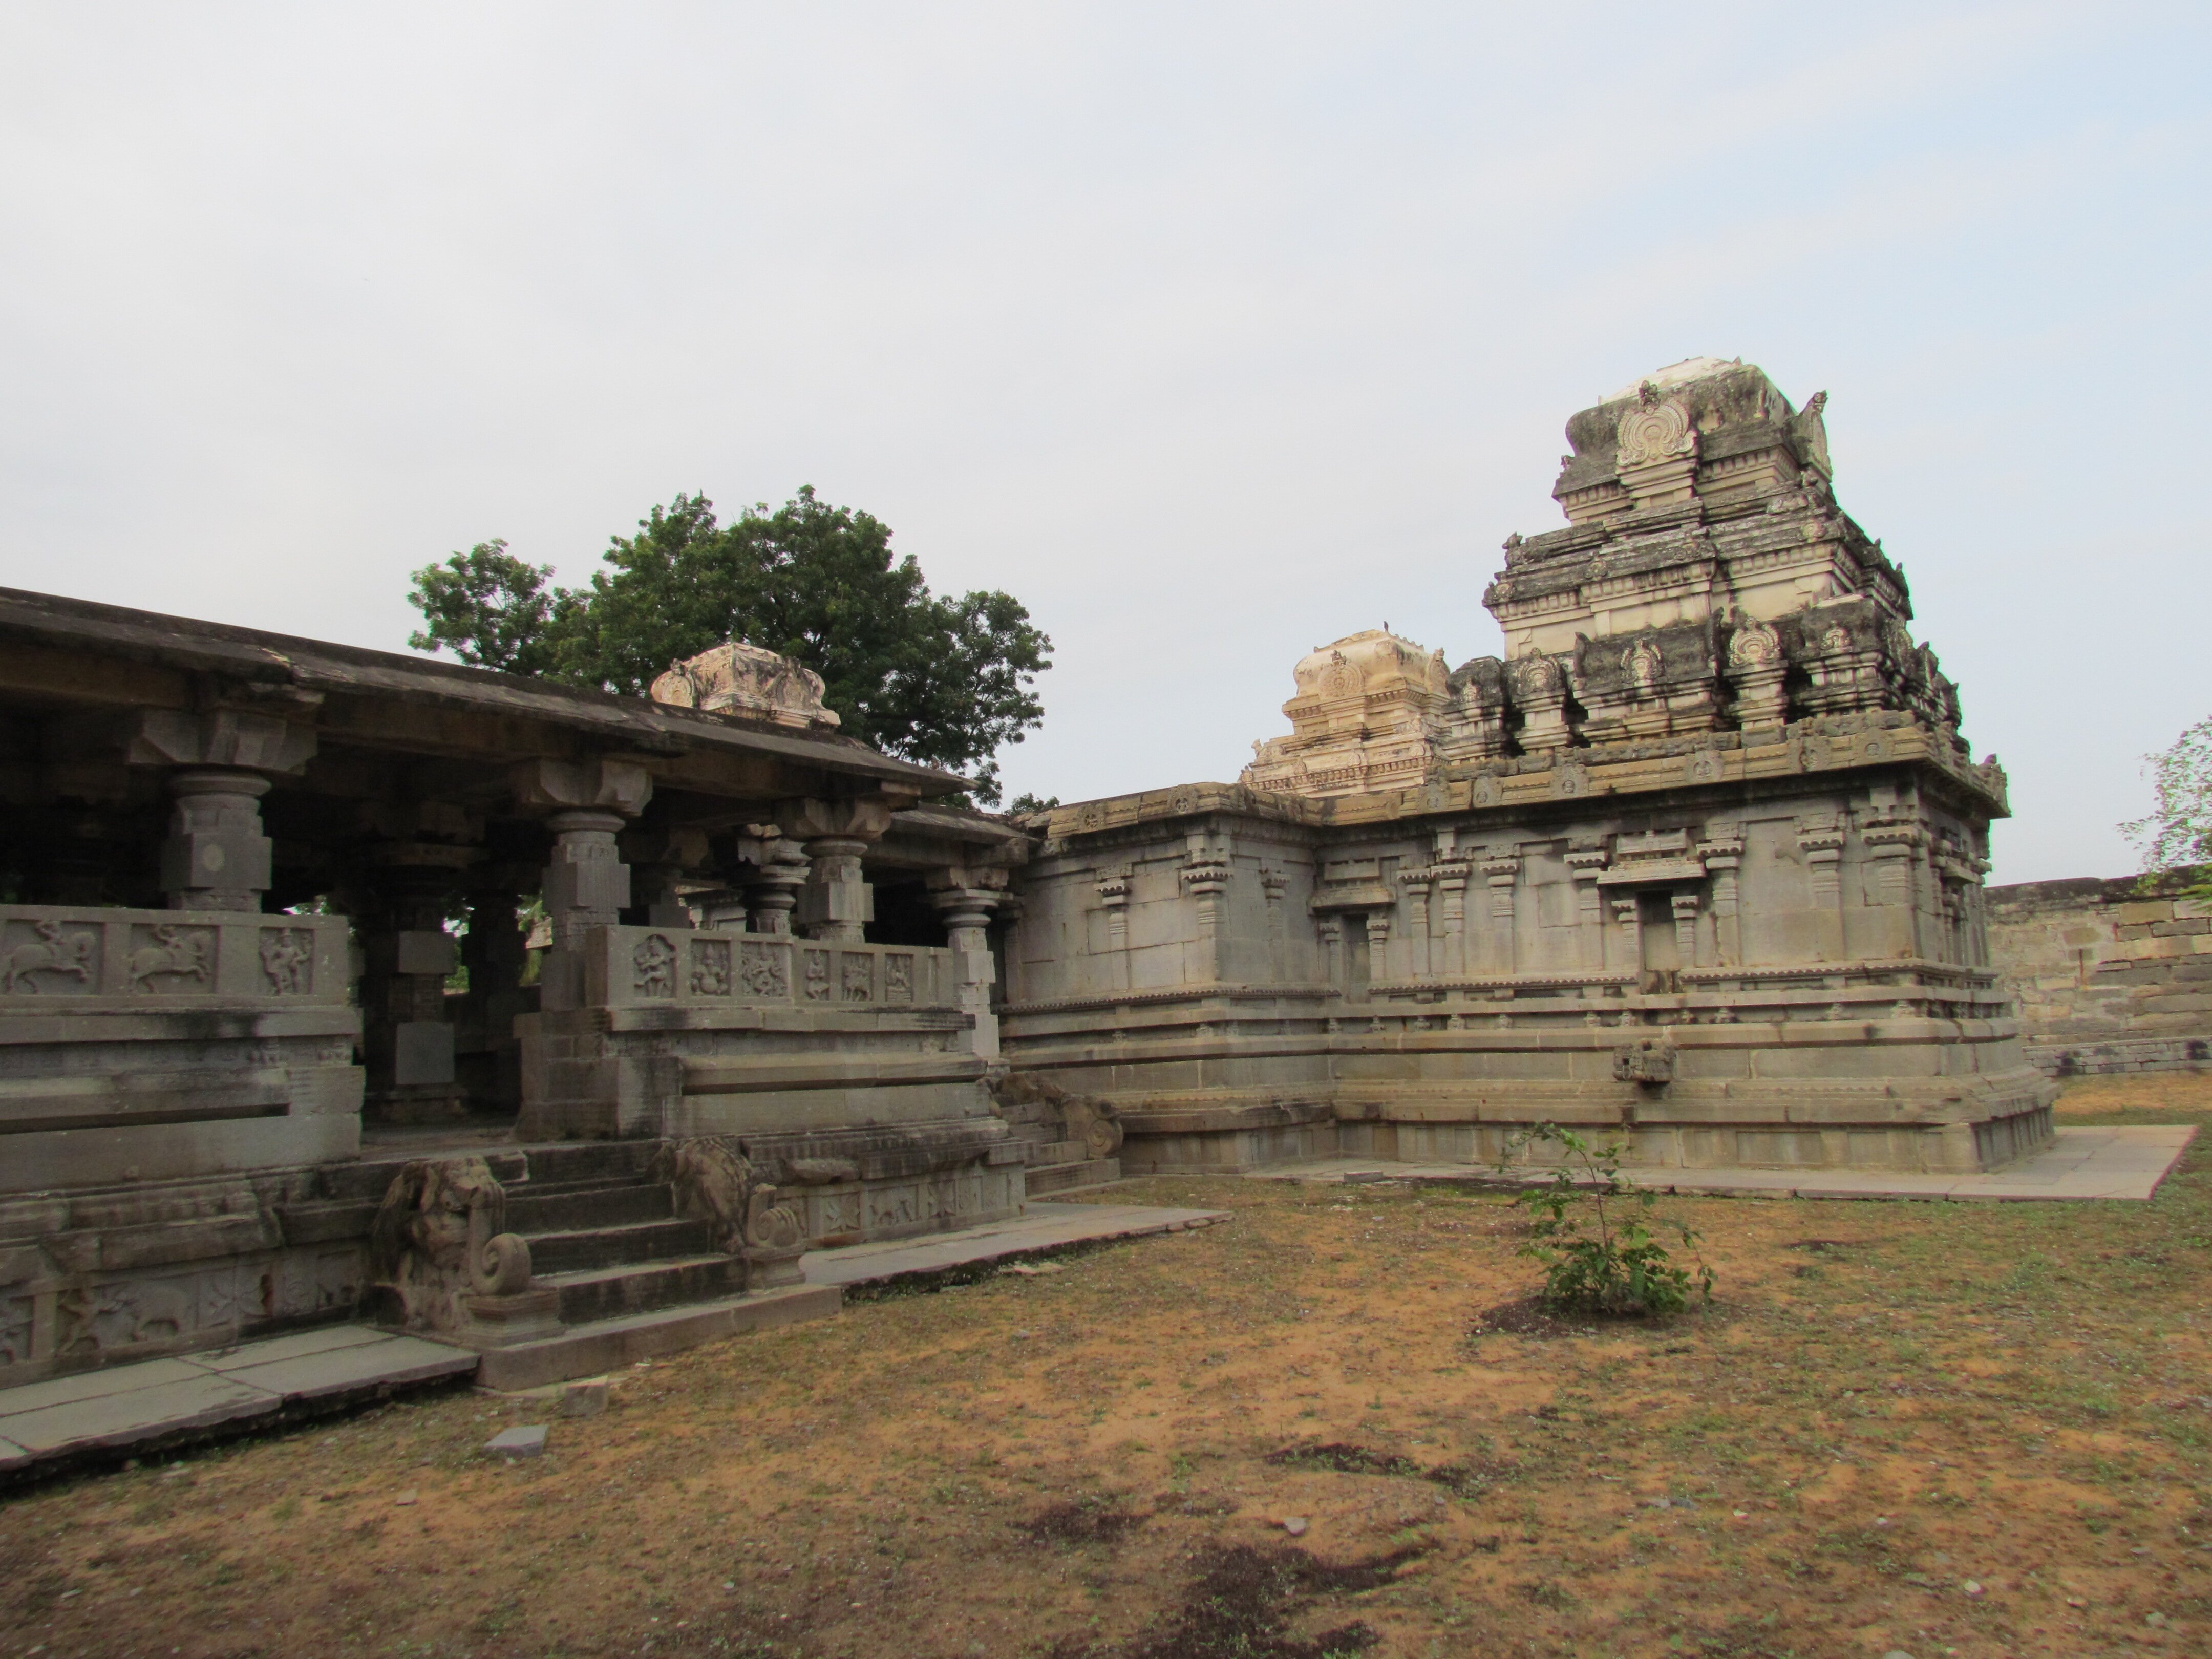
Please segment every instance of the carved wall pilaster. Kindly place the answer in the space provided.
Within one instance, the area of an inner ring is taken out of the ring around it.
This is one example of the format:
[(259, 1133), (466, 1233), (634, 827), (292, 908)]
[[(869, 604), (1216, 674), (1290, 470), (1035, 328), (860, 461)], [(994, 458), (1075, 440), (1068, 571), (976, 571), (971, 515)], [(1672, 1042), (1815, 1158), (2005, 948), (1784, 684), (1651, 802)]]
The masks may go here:
[(1400, 871), (1397, 878), (1406, 895), (1407, 922), (1394, 977), (1417, 980), (1432, 973), (1431, 927), (1431, 892), (1437, 876), (1433, 869), (1425, 867)]
[(1601, 890), (1597, 882), (1609, 862), (1609, 851), (1601, 840), (1571, 845), (1564, 856), (1576, 894), (1577, 931), (1583, 963), (1587, 968), (1600, 969), (1605, 966), (1604, 934)]
[(1811, 908), (1820, 919), (1820, 960), (1843, 960), (1845, 955), (1841, 908), (1841, 863), (1846, 833), (1840, 820), (1827, 815), (1808, 815), (1796, 819), (1796, 840), (1808, 871)]
[(1711, 908), (1715, 921), (1715, 943), (1719, 965), (1734, 966), (1742, 960), (1740, 908), (1740, 876), (1745, 846), (1741, 830), (1734, 826), (1715, 823), (1698, 849), (1711, 882)]

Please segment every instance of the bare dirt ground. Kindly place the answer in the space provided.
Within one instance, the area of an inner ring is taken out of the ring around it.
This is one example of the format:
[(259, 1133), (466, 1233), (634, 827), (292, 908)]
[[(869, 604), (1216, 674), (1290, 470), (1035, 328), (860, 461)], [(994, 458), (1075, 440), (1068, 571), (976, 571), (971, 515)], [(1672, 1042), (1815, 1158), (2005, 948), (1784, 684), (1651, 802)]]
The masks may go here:
[[(1108, 1197), (1233, 1210), (1223, 1225), (1061, 1257), (1058, 1270), (850, 1304), (837, 1320), (742, 1338), (621, 1375), (605, 1416), (554, 1425), (542, 1460), (502, 1468), (477, 1449), (508, 1423), (548, 1420), (544, 1405), (461, 1393), (396, 1403), (349, 1420), (18, 1492), (0, 1502), (0, 1655), (449, 1655), (1037, 1656), (1060, 1659), (1313, 1659), (1326, 1654), (2044, 1655), (2212, 1651), (2212, 1134), (2150, 1204), (1945, 1204), (1698, 1199), (1662, 1206), (1704, 1232), (1720, 1297), (1711, 1311), (1666, 1324), (1499, 1334), (1480, 1316), (1534, 1288), (1516, 1210), (1490, 1193), (1214, 1180), (1134, 1182)], [(2079, 1082), (2062, 1103), (2063, 1121), (2204, 1121), (2212, 1077)]]

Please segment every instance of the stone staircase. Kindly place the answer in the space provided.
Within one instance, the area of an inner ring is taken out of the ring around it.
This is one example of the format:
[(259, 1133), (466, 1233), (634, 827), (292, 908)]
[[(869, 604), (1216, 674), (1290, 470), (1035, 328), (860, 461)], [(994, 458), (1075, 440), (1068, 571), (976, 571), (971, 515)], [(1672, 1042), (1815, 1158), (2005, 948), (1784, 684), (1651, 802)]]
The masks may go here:
[(712, 1249), (707, 1223), (676, 1218), (671, 1186), (649, 1178), (657, 1142), (600, 1142), (526, 1148), (519, 1155), (527, 1171), (520, 1182), (507, 1181), (507, 1222), (530, 1246), (535, 1285), (558, 1291), (560, 1321), (568, 1327), (636, 1315), (680, 1304), (735, 1296), (744, 1291), (744, 1263)]
[(287, 1232), (365, 1235), (392, 1177), (410, 1158), (481, 1157), (506, 1190), (506, 1230), (522, 1236), (531, 1247), (532, 1290), (554, 1292), (561, 1332), (485, 1350), (477, 1380), (483, 1386), (513, 1389), (592, 1373), (736, 1332), (836, 1311), (840, 1294), (832, 1287), (802, 1285), (747, 1293), (744, 1261), (714, 1249), (706, 1223), (678, 1217), (672, 1186), (652, 1177), (656, 1141), (599, 1141), (528, 1146), (488, 1145), (379, 1152), (327, 1176), (325, 1199), (293, 1206), (283, 1217)]
[[(599, 1140), (518, 1146), (510, 1143), (426, 1135), (372, 1145), (359, 1163), (320, 1170), (316, 1194), (281, 1208), (280, 1222), (290, 1243), (366, 1239), (387, 1188), (410, 1160), (481, 1158), (505, 1191), (505, 1227), (530, 1244), (532, 1292), (550, 1292), (561, 1330), (483, 1346), (478, 1382), (496, 1389), (522, 1388), (603, 1370), (736, 1332), (834, 1312), (841, 1295), (833, 1285), (805, 1284), (748, 1292), (744, 1260), (714, 1249), (708, 1223), (679, 1217), (673, 1188), (653, 1176), (659, 1141)], [(1121, 1179), (1117, 1157), (1093, 1158), (1085, 1141), (1072, 1138), (1066, 1098), (1019, 1101), (1001, 1109), (1022, 1152), (1029, 1197), (1048, 1197)]]
[(1008, 1125), (1014, 1140), (1022, 1149), (1026, 1167), (1026, 1194), (1032, 1200), (1107, 1184), (1122, 1178), (1118, 1156), (1094, 1157), (1085, 1141), (1068, 1138), (1068, 1095), (1035, 1079), (1001, 1079), (992, 1081), (996, 1111)]

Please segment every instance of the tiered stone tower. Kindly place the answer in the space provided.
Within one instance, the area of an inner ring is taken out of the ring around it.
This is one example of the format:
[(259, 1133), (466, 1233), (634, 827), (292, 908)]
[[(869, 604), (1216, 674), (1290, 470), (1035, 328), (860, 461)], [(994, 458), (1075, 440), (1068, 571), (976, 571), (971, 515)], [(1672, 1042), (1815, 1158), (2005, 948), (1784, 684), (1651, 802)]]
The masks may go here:
[(1349, 635), (1298, 663), (1290, 736), (1261, 743), (1238, 787), (1197, 785), (1054, 810), (1012, 946), (1004, 1044), (1014, 1063), (1115, 1100), (1127, 1130), (1126, 1167), (1231, 1166), (1318, 1153), (1486, 1159), (1516, 1126), (1547, 1118), (1621, 1126), (1650, 1163), (1960, 1170), (1990, 1167), (2050, 1139), (2049, 1088), (2024, 1062), (2012, 1012), (1990, 969), (1980, 899), (1989, 821), (2006, 813), (2004, 775), (1960, 740), (1958, 691), (1910, 633), (1904, 574), (1834, 502), (1820, 395), (1797, 410), (1757, 367), (1703, 357), (1657, 372), (1572, 418), (1558, 484), (1567, 527), (1505, 544), (1505, 566), (1486, 594), (1509, 653), (1446, 670), (1442, 656), (1381, 629)]

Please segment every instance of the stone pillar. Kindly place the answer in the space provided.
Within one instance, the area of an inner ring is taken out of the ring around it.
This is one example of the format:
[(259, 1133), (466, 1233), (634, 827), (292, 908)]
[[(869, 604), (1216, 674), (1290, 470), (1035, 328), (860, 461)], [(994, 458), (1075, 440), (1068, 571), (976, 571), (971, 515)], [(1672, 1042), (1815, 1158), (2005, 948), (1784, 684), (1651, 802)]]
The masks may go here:
[(161, 850), (161, 884), (170, 908), (182, 910), (258, 911), (272, 879), (272, 844), (263, 834), (258, 802), (271, 784), (261, 775), (237, 769), (180, 769), (167, 780), (174, 802), (171, 835)]
[(750, 931), (757, 934), (789, 935), (792, 932), (792, 916), (808, 883), (809, 863), (804, 850), (795, 842), (780, 838), (772, 843), (745, 889)]
[(173, 804), (172, 834), (161, 850), (161, 884), (170, 908), (181, 910), (258, 911), (271, 883), (272, 848), (262, 830), (259, 802), (276, 775), (297, 774), (317, 752), (314, 730), (274, 715), (228, 709), (198, 713), (149, 709), (138, 712), (125, 744), (127, 764), (167, 768)]
[(360, 989), (368, 1107), (382, 1121), (408, 1123), (434, 1122), (465, 1116), (468, 1100), (458, 1077), (456, 1030), (447, 1017), (446, 984), (459, 962), (457, 943), (443, 925), (459, 873), (450, 867), (376, 866), (368, 878), (374, 885), (353, 911), (362, 942), (363, 969)]
[(946, 926), (961, 1006), (973, 1019), (973, 1053), (995, 1058), (1000, 1053), (998, 1024), (990, 997), (995, 981), (995, 964), (988, 945), (988, 927), (1001, 895), (991, 887), (967, 884), (971, 872), (961, 869), (932, 872), (928, 878), (932, 902)]
[(590, 930), (615, 925), (631, 898), (630, 871), (620, 858), (617, 837), (625, 820), (618, 812), (591, 810), (555, 811), (545, 822), (555, 840), (543, 879), (543, 891), (555, 952), (574, 952), (580, 949)]
[(1107, 988), (1125, 989), (1131, 986), (1131, 969), (1127, 956), (1127, 908), (1133, 871), (1128, 866), (1100, 870), (1095, 878), (1095, 888), (1105, 915), (1106, 945), (1112, 985)]
[(1717, 966), (1740, 966), (1742, 960), (1739, 907), (1739, 876), (1745, 845), (1740, 828), (1715, 824), (1711, 836), (1699, 843), (1698, 850), (1711, 883), (1711, 908), (1715, 921), (1715, 939)]
[(777, 809), (777, 823), (785, 836), (801, 843), (810, 862), (807, 884), (801, 892), (796, 916), (800, 931), (810, 938), (830, 943), (863, 944), (866, 923), (873, 919), (872, 889), (862, 876), (862, 856), (889, 827), (890, 810), (884, 802), (869, 799), (804, 799), (784, 802)]
[(690, 908), (680, 894), (679, 883), (705, 863), (708, 853), (705, 836), (696, 830), (631, 830), (622, 834), (617, 844), (623, 860), (631, 867), (634, 900), (624, 920), (631, 924), (665, 930), (689, 930), (694, 926)]
[(469, 1094), (458, 1070), (459, 1033), (449, 1017), (446, 986), (459, 961), (456, 941), (445, 929), (457, 900), (470, 887), (470, 871), (483, 862), (483, 820), (456, 804), (433, 800), (376, 799), (356, 808), (356, 828), (364, 839), (354, 848), (337, 900), (353, 919), (362, 952), (361, 1005), (368, 1109), (386, 1122), (436, 1122), (465, 1115)]
[(1608, 863), (1609, 853), (1601, 841), (1572, 843), (1565, 856), (1576, 896), (1579, 952), (1583, 968), (1601, 971), (1606, 965), (1601, 898), (1598, 880)]
[(545, 822), (555, 840), (542, 882), (542, 896), (552, 941), (541, 966), (541, 1009), (568, 1010), (579, 1006), (583, 988), (580, 951), (591, 929), (616, 925), (631, 897), (629, 867), (621, 860), (617, 837), (626, 823), (643, 811), (653, 793), (652, 779), (641, 765), (599, 758), (577, 763), (540, 760), (519, 763), (511, 778), (518, 805), (549, 811)]
[(525, 1011), (529, 999), (520, 982), (528, 954), (518, 918), (520, 893), (532, 878), (526, 870), (504, 866), (488, 868), (469, 893), (467, 926), (460, 941), (460, 957), (468, 975), (468, 991), (457, 1043), (457, 1077), (475, 1107), (506, 1112), (520, 1109), (520, 1085), (515, 1018)]

